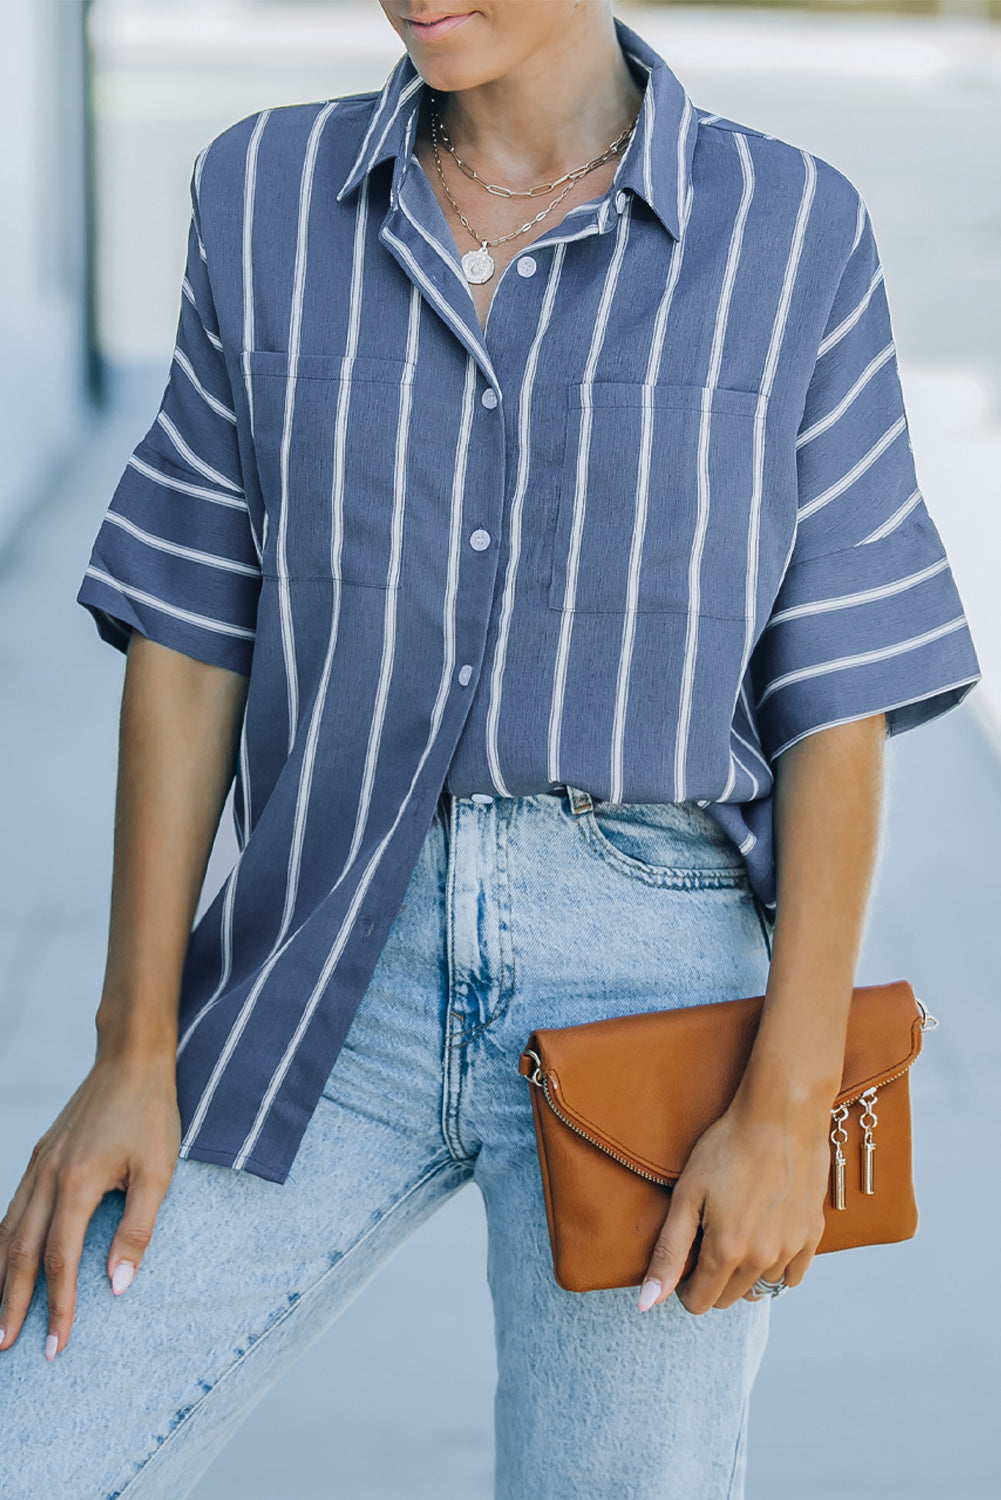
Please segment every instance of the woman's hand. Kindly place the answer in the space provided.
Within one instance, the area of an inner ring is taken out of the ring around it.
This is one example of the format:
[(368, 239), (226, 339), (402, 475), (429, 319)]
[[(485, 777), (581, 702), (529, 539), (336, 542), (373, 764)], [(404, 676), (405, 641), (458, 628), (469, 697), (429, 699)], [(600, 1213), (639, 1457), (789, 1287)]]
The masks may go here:
[(830, 1107), (840, 1088), (849, 1008), (880, 830), (885, 715), (881, 713), (811, 732), (784, 750), (776, 759), (773, 818), (776, 858), (777, 912), (764, 1005), (749, 1062), (731, 1107), (699, 1139), (680, 1177), (641, 1292), (641, 1309), (666, 1299), (678, 1284), (700, 1225), (702, 1237), (696, 1267), (678, 1294), (692, 1313), (727, 1307), (748, 1294), (759, 1276), (796, 1286), (803, 1278), (822, 1235), (829, 1168)]
[(798, 1286), (806, 1273), (824, 1229), (823, 1206), (829, 1180), (829, 1113), (814, 1106), (760, 1112), (739, 1094), (730, 1107), (699, 1139), (672, 1193), (671, 1204), (639, 1297), (642, 1311), (664, 1300), (676, 1289), (700, 1225), (702, 1238), (695, 1269), (679, 1289), (678, 1296), (689, 1312), (700, 1314), (712, 1308), (728, 1308), (748, 1293), (760, 1276)]
[(115, 1189), (126, 1191), (125, 1209), (109, 1250), (107, 1269), (116, 1295), (126, 1290), (149, 1245), (159, 1207), (172, 1179), (180, 1141), (180, 1123), (176, 1096), (174, 1051), (142, 1059), (101, 1056), (36, 1147), (0, 1226), (0, 1330), (0, 1352), (15, 1342), (30, 1303), (39, 1267), (44, 1265), (48, 1295), (48, 1335), (44, 1353), (51, 1360), (67, 1343), (74, 1315), (77, 1270), (87, 1225), (105, 1192)]

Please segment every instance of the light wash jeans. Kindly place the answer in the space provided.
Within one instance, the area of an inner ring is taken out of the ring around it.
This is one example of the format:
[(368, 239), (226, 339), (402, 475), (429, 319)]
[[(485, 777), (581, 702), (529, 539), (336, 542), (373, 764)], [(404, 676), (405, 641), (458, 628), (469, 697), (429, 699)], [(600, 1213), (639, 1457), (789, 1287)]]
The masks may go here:
[[(497, 1500), (719, 1500), (743, 1496), (748, 1399), (767, 1336), (770, 1298), (693, 1316), (673, 1297), (646, 1314), (637, 1312), (635, 1289), (570, 1294), (554, 1281), (527, 1081), (515, 1069), (531, 1029), (764, 992), (771, 936), (734, 844), (696, 803), (611, 806), (569, 787), (555, 795), (497, 799), (442, 798), (385, 947), (284, 1185), (215, 1165), (180, 1158), (142, 1265), (130, 1290), (115, 1298), (104, 1267), (125, 1194), (108, 1191), (92, 1216), (80, 1261), (76, 1315), (69, 1343), (50, 1365), (43, 1356), (47, 1317), (43, 1271), (17, 1343), (0, 1354), (0, 1488), (5, 1500), (175, 1500), (187, 1493), (254, 1406), (422, 1221), (472, 1177), (485, 1197), (499, 1373), (495, 1407)], [(295, 1453), (288, 1453), (288, 1495), (295, 1493)]]

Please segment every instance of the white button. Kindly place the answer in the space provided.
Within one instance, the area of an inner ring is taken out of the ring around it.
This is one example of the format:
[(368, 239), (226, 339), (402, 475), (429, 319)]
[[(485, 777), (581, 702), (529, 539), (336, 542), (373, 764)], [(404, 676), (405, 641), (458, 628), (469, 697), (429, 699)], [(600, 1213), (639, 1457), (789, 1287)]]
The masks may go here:
[(615, 202), (616, 208), (619, 213), (623, 212), (626, 206), (626, 191), (620, 190), (616, 196)]
[(496, 392), (492, 388), (488, 388), (482, 393), (481, 400), (481, 404), (486, 408), (491, 410), (497, 407), (498, 401), (498, 397)]
[(536, 259), (529, 255), (520, 257), (517, 263), (517, 270), (519, 275), (524, 278), (529, 278), (535, 274), (537, 267)]
[(461, 686), (467, 686), (473, 676), (473, 670), (472, 666), (468, 664), (464, 664), (458, 671), (458, 680)]
[(491, 539), (489, 532), (483, 529), (476, 529), (470, 536), (469, 541), (474, 550), (481, 551), (489, 547)]
[(489, 794), (473, 793), (471, 796), (471, 800), (478, 803), (488, 804), (493, 801), (493, 797)]

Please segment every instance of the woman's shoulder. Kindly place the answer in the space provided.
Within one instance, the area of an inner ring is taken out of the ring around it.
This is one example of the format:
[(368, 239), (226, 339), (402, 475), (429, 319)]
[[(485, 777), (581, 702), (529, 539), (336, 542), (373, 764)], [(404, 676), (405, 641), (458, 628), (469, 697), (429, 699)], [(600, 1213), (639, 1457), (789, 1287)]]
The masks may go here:
[(811, 216), (820, 213), (830, 229), (842, 224), (847, 233), (854, 235), (858, 218), (865, 206), (859, 188), (847, 173), (823, 157), (795, 143), (705, 109), (696, 109), (703, 170), (710, 172), (730, 170), (751, 179), (755, 194), (796, 205), (806, 202)]
[(324, 153), (336, 161), (343, 160), (345, 175), (365, 136), (380, 95), (376, 92), (365, 92), (305, 103), (265, 108), (246, 116), (225, 128), (200, 150), (194, 164), (193, 182), (203, 211), (207, 205), (228, 202), (235, 194), (242, 200), (249, 180), (266, 193), (269, 182), (288, 183), (291, 174), (297, 178), (308, 155), (319, 150), (321, 137)]

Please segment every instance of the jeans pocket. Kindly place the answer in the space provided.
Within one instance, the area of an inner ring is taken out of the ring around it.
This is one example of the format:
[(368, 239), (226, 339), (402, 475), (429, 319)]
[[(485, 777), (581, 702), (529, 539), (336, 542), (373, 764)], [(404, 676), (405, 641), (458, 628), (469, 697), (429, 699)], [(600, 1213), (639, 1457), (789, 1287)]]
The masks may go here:
[(694, 803), (622, 804), (597, 801), (577, 818), (578, 827), (592, 852), (622, 874), (645, 882), (682, 889), (748, 887), (747, 868), (738, 850), (704, 810)]

